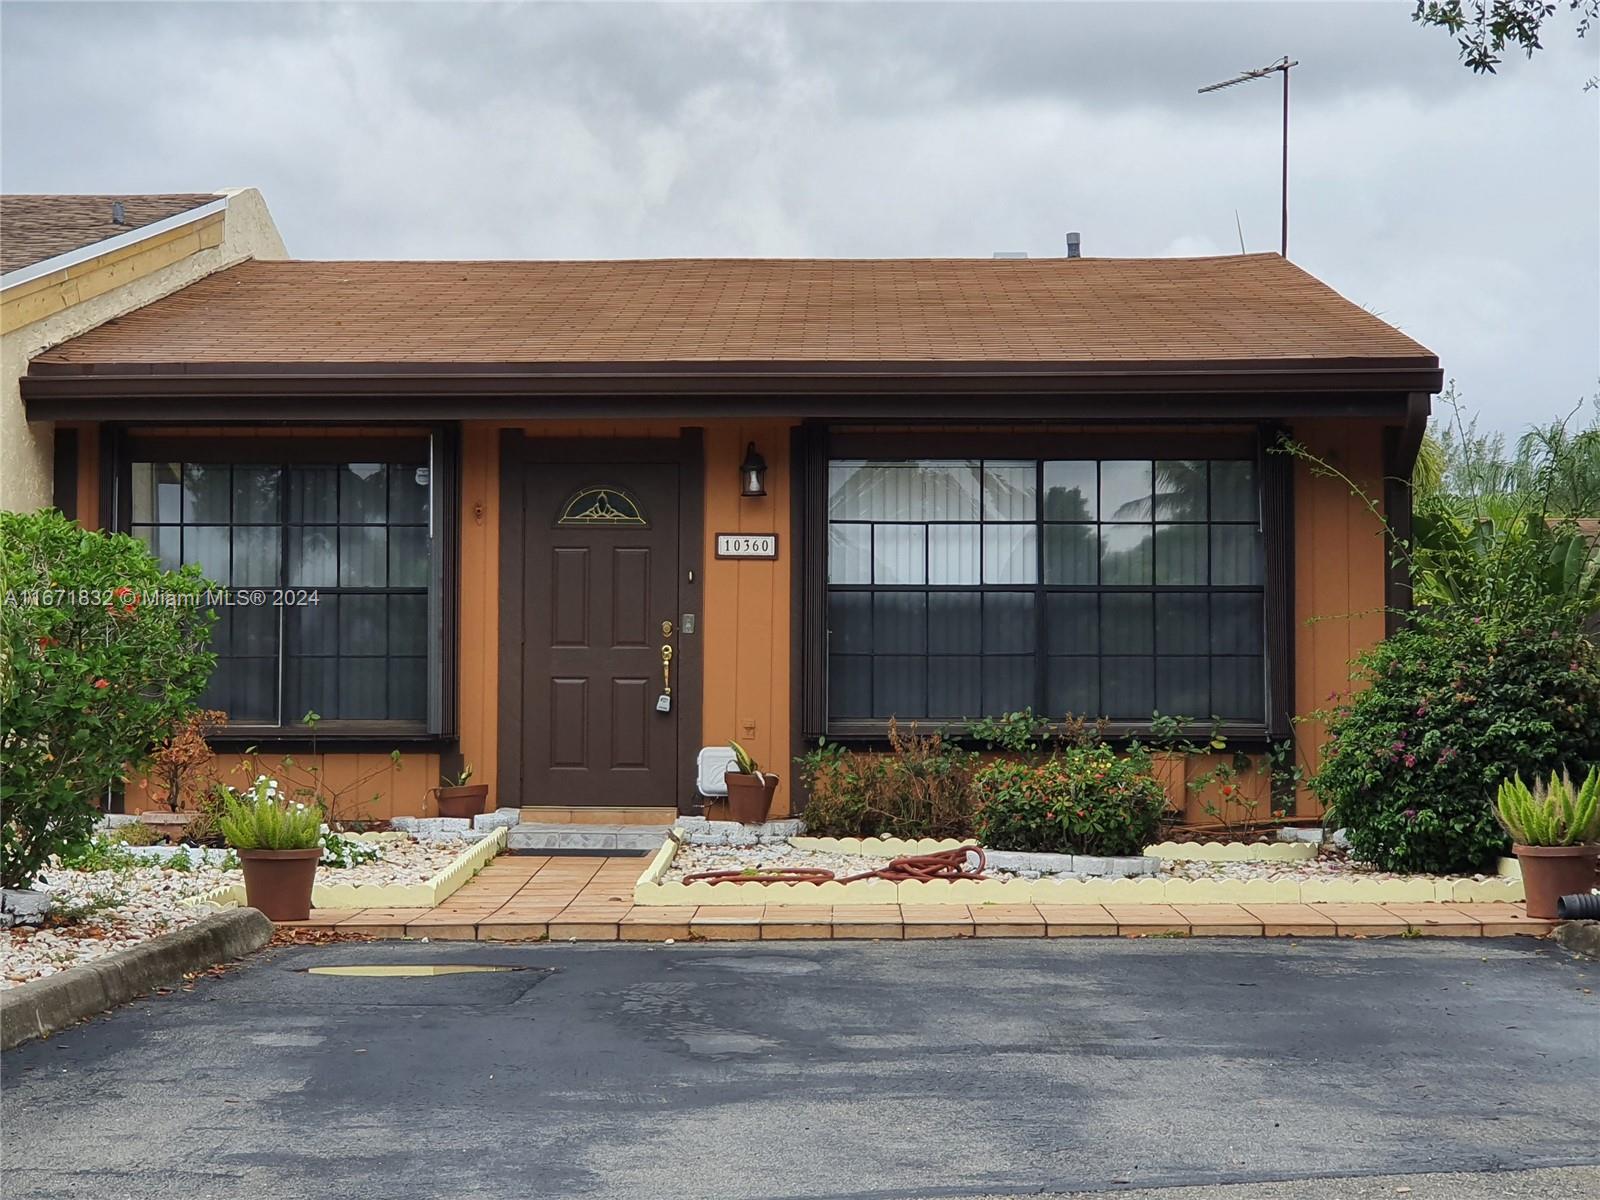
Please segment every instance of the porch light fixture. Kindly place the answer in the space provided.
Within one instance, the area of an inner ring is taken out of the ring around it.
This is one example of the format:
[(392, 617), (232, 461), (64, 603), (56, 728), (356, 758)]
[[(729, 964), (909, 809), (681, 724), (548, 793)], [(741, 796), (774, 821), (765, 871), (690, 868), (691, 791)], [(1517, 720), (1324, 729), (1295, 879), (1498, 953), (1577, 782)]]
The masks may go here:
[(764, 459), (757, 451), (753, 441), (747, 445), (746, 455), (740, 467), (741, 487), (741, 497), (758, 497), (765, 496), (764, 478), (767, 467)]

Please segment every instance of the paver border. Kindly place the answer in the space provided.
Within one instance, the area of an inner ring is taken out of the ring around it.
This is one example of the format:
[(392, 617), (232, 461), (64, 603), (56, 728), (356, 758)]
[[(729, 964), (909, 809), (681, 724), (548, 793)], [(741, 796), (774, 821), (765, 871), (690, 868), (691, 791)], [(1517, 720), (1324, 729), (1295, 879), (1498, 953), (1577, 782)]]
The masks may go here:
[[(505, 848), (508, 836), (506, 828), (498, 828), (481, 840), (471, 845), (427, 881), (417, 884), (314, 884), (311, 907), (320, 909), (435, 908), (464, 885)], [(228, 884), (184, 900), (187, 905), (209, 904), (224, 908), (244, 906), (246, 897), (244, 884)]]

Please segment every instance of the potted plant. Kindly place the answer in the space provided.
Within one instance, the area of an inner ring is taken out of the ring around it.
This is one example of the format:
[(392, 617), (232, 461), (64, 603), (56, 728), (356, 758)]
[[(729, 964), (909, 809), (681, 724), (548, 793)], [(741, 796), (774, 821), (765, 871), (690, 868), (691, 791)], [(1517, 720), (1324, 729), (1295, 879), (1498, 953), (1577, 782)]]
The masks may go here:
[(1566, 772), (1530, 789), (1518, 776), (1501, 784), (1495, 809), (1499, 821), (1514, 841), (1513, 849), (1522, 869), (1527, 915), (1542, 919), (1556, 919), (1561, 895), (1590, 893), (1595, 884), (1596, 863), (1600, 856), (1600, 767), (1592, 768), (1581, 787), (1575, 788)]
[(244, 874), (248, 904), (276, 922), (308, 919), (316, 870), (323, 853), (321, 808), (281, 799), (276, 781), (261, 775), (248, 791), (228, 794), (218, 825), (228, 845), (236, 851)]
[(488, 785), (469, 785), (474, 770), (470, 764), (465, 764), (458, 776), (441, 775), (441, 785), (433, 789), (436, 800), (439, 816), (469, 819), (485, 811), (488, 792)]
[(737, 761), (725, 774), (724, 778), (727, 789), (730, 814), (733, 820), (746, 824), (758, 824), (767, 820), (773, 798), (779, 784), (779, 778), (775, 775), (763, 772), (750, 754), (736, 740), (729, 743)]

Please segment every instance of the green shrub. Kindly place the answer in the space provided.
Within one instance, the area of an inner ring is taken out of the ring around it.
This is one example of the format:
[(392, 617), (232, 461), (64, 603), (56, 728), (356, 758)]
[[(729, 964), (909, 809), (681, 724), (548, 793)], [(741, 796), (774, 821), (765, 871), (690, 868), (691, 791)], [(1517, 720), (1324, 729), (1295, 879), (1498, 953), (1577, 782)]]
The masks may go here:
[(1600, 766), (1591, 770), (1581, 786), (1575, 788), (1568, 773), (1550, 777), (1547, 783), (1537, 781), (1531, 791), (1519, 776), (1501, 783), (1495, 810), (1502, 825), (1516, 844), (1540, 847), (1585, 845), (1600, 841)]
[(797, 760), (799, 773), (810, 793), (804, 814), (809, 832), (823, 836), (854, 837), (886, 836), (910, 839), (964, 837), (972, 832), (972, 774), (977, 757), (945, 740), (941, 735), (919, 735), (914, 726), (905, 732), (890, 722), (890, 752), (851, 751), (835, 743), (822, 742), (817, 749)]
[(191, 708), (215, 664), (205, 647), (214, 614), (199, 605), (207, 586), (196, 566), (166, 573), (136, 538), (87, 531), (54, 510), (30, 514), (0, 513), (0, 601), (0, 754), (5, 767), (0, 783), (0, 884), (27, 887), (50, 856), (90, 838), (100, 795), (126, 771), (139, 769)]
[(1329, 723), (1323, 764), (1311, 784), (1330, 811), (1328, 820), (1347, 829), (1353, 855), (1388, 871), (1468, 873), (1487, 868), (1508, 843), (1494, 816), (1493, 799), (1500, 782), (1517, 774), (1540, 775), (1600, 762), (1600, 656), (1591, 642), (1570, 625), (1545, 621), (1536, 626), (1467, 616), (1449, 609), (1415, 612), (1407, 626), (1356, 659), (1358, 690), (1333, 711), (1317, 714)]
[(983, 846), (999, 850), (1117, 855), (1139, 854), (1156, 833), (1166, 802), (1165, 790), (1150, 773), (1148, 759), (1137, 749), (1124, 758), (1102, 742), (1089, 741), (1057, 749), (1049, 758), (1034, 762), (1003, 760), (990, 763), (974, 778), (978, 801), (975, 830)]
[(321, 808), (281, 799), (277, 782), (261, 775), (249, 790), (228, 796), (219, 827), (229, 846), (236, 850), (292, 850), (323, 847), (322, 830), (323, 813)]
[(151, 865), (149, 861), (129, 852), (125, 847), (128, 843), (112, 835), (94, 835), (86, 841), (65, 848), (59, 856), (60, 865), (67, 869), (89, 872), (106, 871), (121, 871)]

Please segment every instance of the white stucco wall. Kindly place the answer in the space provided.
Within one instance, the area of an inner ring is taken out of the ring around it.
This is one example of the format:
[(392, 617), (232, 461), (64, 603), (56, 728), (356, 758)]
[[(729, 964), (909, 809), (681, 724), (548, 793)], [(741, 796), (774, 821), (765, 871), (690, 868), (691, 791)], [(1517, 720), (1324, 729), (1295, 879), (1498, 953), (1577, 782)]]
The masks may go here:
[(53, 442), (50, 422), (27, 422), (18, 384), (31, 358), (42, 351), (173, 292), (209, 274), (251, 258), (286, 259), (286, 248), (258, 190), (246, 187), (218, 192), (227, 197), (222, 244), (195, 252), (178, 261), (136, 277), (104, 293), (4, 334), (0, 342), (0, 509), (25, 512), (52, 504)]

